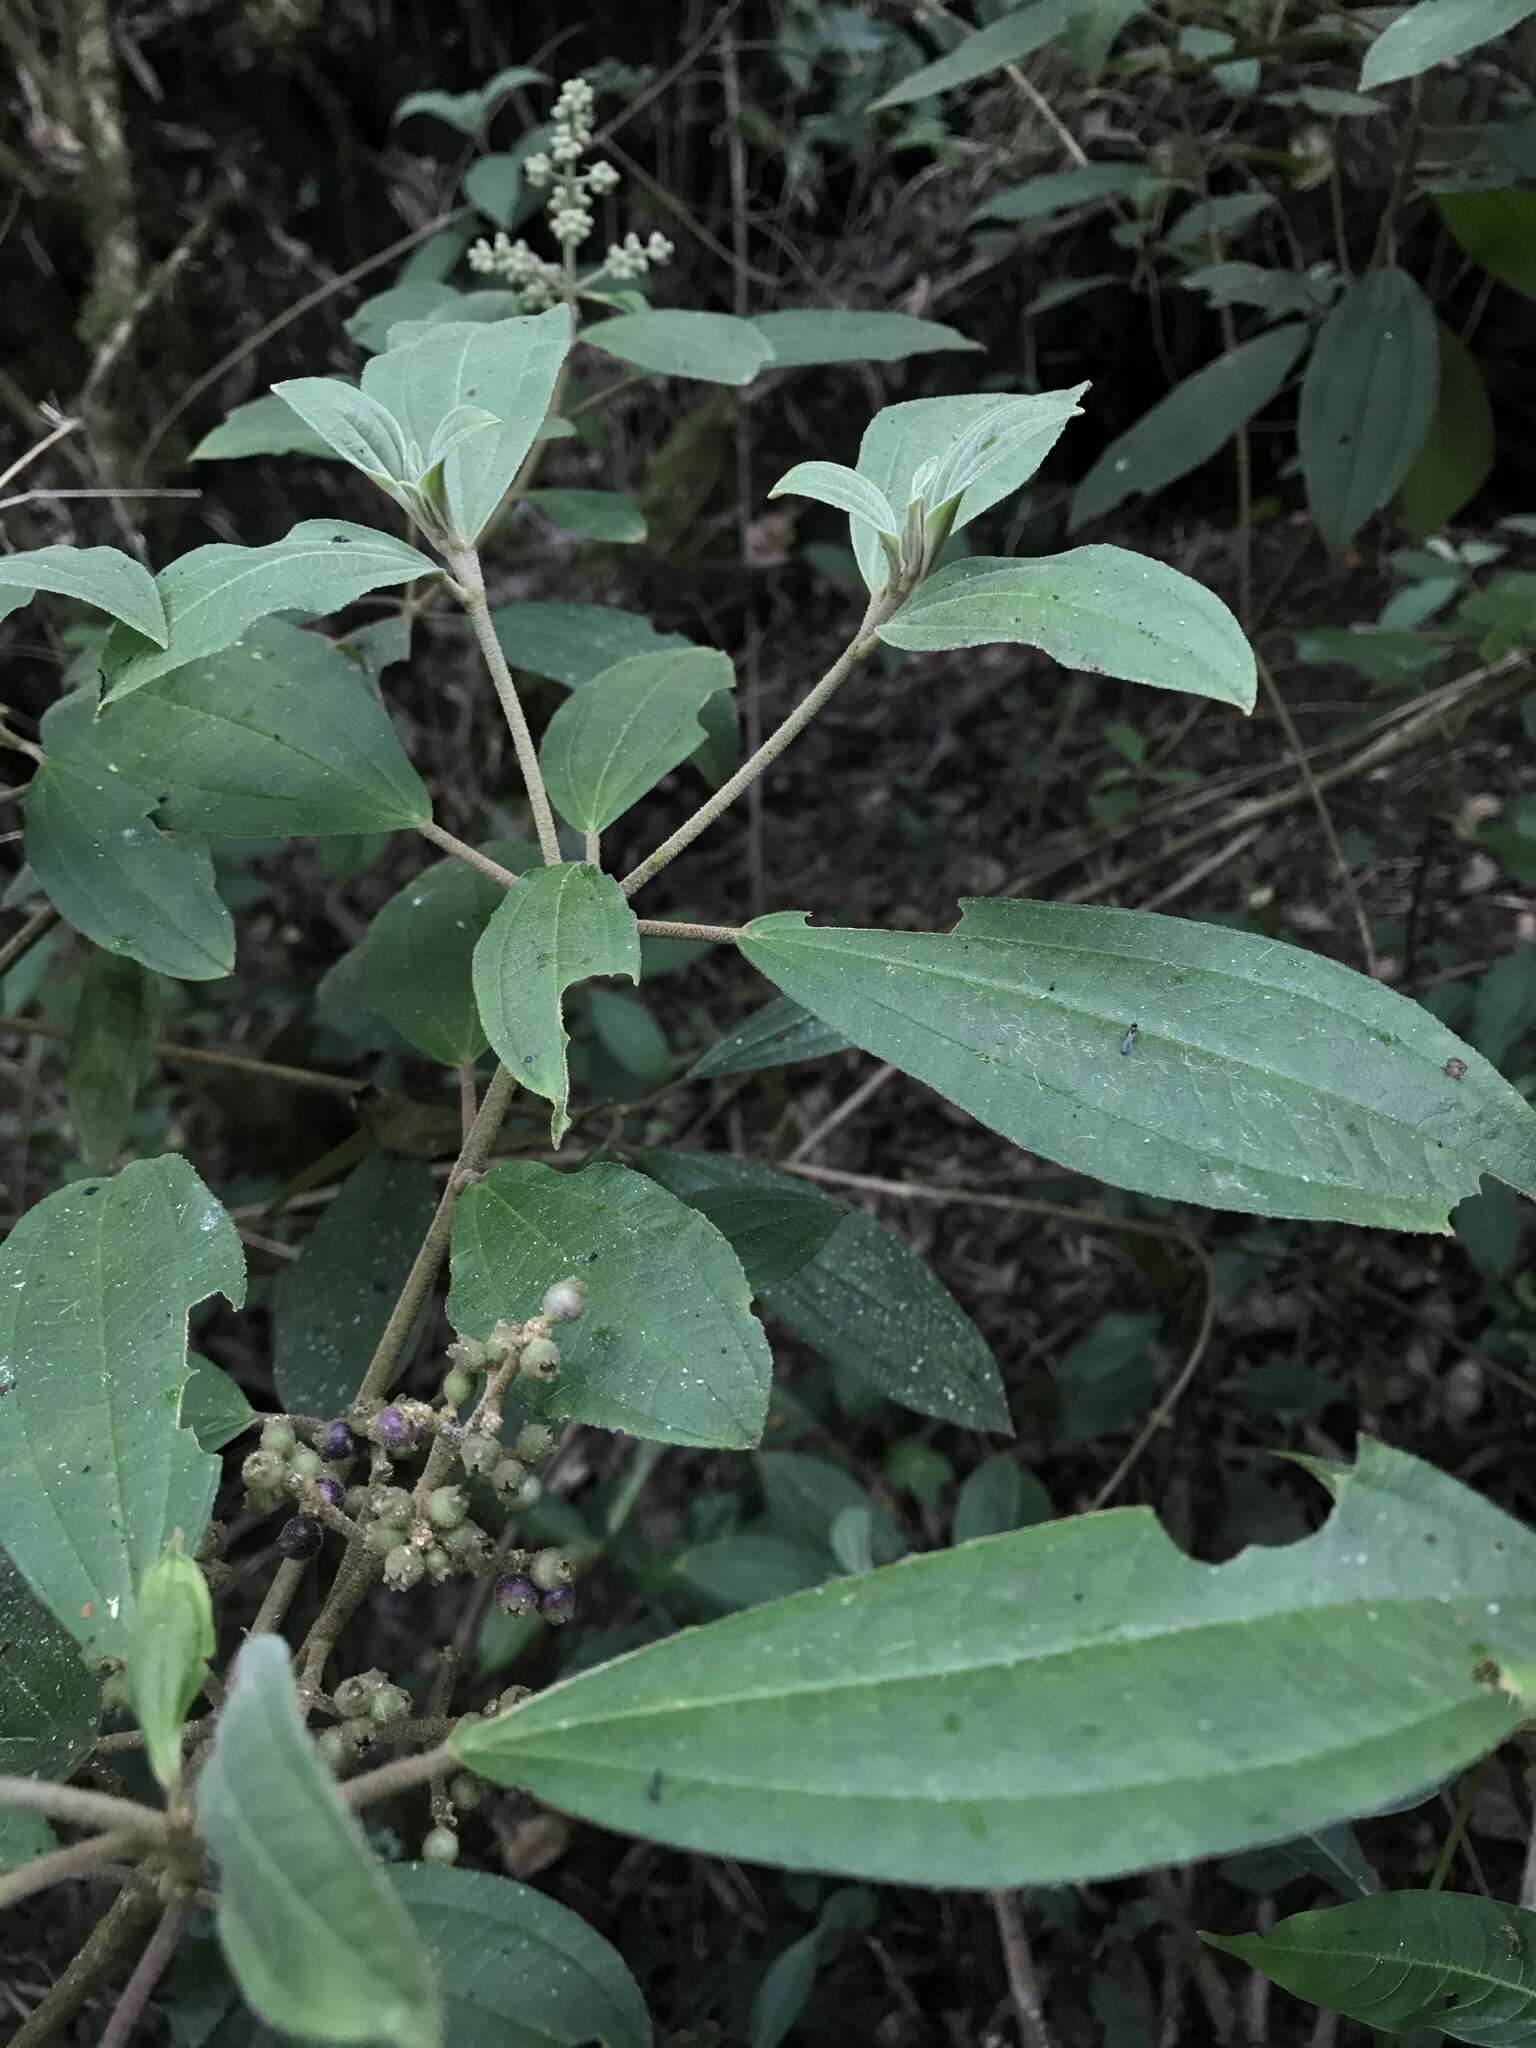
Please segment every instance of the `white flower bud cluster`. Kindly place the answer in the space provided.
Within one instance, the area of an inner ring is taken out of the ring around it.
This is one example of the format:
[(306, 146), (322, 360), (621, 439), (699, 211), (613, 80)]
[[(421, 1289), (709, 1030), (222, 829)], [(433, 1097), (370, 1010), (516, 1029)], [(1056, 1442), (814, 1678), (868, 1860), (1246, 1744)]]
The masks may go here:
[(660, 233), (654, 231), (643, 245), (636, 233), (630, 231), (621, 243), (610, 244), (606, 254), (604, 270), (609, 279), (627, 281), (643, 277), (652, 266), (659, 266), (669, 261), (674, 253), (674, 245)]

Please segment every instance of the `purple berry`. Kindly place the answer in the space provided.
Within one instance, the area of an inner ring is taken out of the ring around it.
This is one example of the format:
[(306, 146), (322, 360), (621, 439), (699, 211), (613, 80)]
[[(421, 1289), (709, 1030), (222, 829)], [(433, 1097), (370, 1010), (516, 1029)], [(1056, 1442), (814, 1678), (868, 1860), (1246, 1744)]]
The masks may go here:
[(513, 1573), (502, 1576), (496, 1584), (494, 1597), (497, 1605), (503, 1613), (514, 1616), (530, 1614), (540, 1609), (540, 1591), (525, 1574)]
[(576, 1601), (576, 1593), (573, 1585), (565, 1584), (539, 1595), (539, 1613), (544, 1620), (553, 1624), (563, 1624), (573, 1618)]
[(380, 1444), (390, 1450), (403, 1449), (411, 1444), (415, 1434), (411, 1424), (399, 1408), (391, 1404), (380, 1411), (371, 1424), (371, 1432)]
[(353, 1456), (358, 1446), (351, 1430), (345, 1421), (337, 1420), (328, 1424), (319, 1432), (316, 1447), (322, 1458), (330, 1462), (340, 1462)]
[(323, 1538), (322, 1526), (316, 1519), (304, 1515), (298, 1515), (289, 1520), (278, 1533), (277, 1548), (284, 1557), (298, 1561), (312, 1559), (321, 1549)]
[(333, 1476), (325, 1475), (315, 1482), (316, 1489), (321, 1499), (334, 1508), (340, 1509), (345, 1497), (345, 1489), (340, 1481)]

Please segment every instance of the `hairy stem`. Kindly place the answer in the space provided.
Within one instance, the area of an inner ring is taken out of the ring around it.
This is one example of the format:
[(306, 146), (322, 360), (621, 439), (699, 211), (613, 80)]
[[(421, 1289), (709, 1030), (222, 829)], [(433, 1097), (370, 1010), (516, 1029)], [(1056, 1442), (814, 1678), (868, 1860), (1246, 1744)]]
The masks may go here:
[(396, 1759), (341, 1785), (342, 1796), (351, 1807), (358, 1808), (427, 1782), (441, 1770), (454, 1767), (456, 1761), (443, 1745), (411, 1757)]
[(506, 717), (529, 798), (540, 848), (546, 865), (559, 864), (561, 857), (555, 825), (532, 736), (508, 665), (491, 620), (480, 562), (473, 547), (449, 557), (448, 567), (460, 591), (490, 676)]
[(251, 1636), (278, 1631), (304, 1577), (306, 1565), (302, 1560), (284, 1559), (276, 1572), (249, 1631)]
[(112, 1795), (15, 1776), (0, 1776), (0, 1808), (16, 1808), (39, 1813), (67, 1824), (113, 1830), (132, 1829), (141, 1839), (162, 1840), (168, 1828), (164, 1813)]
[(129, 1858), (144, 1843), (141, 1829), (122, 1827), (41, 1856), (0, 1878), (0, 1911), (6, 1910), (37, 1892), (90, 1874), (123, 1858)]
[(120, 1951), (155, 1910), (155, 1901), (147, 1894), (131, 1888), (122, 1892), (34, 2011), (10, 2040), (9, 2048), (41, 2048), (53, 2039), (96, 1987)]
[(872, 600), (856, 636), (812, 690), (755, 752), (690, 818), (622, 880), (623, 893), (631, 897), (715, 822), (785, 751), (822, 709), (856, 666), (877, 645), (877, 628), (895, 607), (883, 594)]
[(297, 1659), (300, 1690), (309, 1696), (319, 1689), (326, 1664), (341, 1633), (378, 1576), (379, 1563), (359, 1539), (348, 1546), (325, 1603), (303, 1643)]
[(432, 819), (417, 825), (418, 832), (429, 841), (506, 888), (514, 886), (518, 879), (517, 875), (471, 845), (448, 832)]
[(167, 1906), (112, 2014), (107, 2027), (101, 2038), (100, 2048), (126, 2048), (150, 1998), (173, 1957), (185, 1922), (186, 1908), (180, 1901)]

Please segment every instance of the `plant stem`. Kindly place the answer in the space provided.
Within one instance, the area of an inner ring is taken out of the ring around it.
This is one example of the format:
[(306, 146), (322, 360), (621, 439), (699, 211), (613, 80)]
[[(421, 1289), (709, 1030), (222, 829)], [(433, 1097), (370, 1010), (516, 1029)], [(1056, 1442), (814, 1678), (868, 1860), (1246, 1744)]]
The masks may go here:
[(365, 1549), (360, 1539), (348, 1546), (322, 1610), (309, 1631), (297, 1657), (299, 1689), (309, 1696), (319, 1689), (325, 1666), (340, 1634), (379, 1575), (379, 1561)]
[(154, 1899), (133, 1888), (124, 1890), (98, 1923), (64, 1971), (18, 2031), (10, 2039), (9, 2048), (44, 2048), (88, 1997), (121, 1948), (125, 1946), (139, 1926), (154, 1914)]
[(749, 786), (768, 769), (811, 722), (861, 660), (877, 645), (877, 628), (895, 607), (882, 595), (872, 599), (858, 633), (818, 683), (758, 749), (686, 822), (624, 878), (621, 888), (631, 897), (715, 822)]
[(355, 1398), (360, 1401), (381, 1398), (389, 1389), (399, 1357), (447, 1251), (455, 1212), (461, 1191), (484, 1166), (505, 1116), (516, 1082), (506, 1067), (498, 1066), (449, 1178), (429, 1229), (411, 1268)]
[(420, 835), (507, 889), (514, 886), (518, 879), (517, 875), (471, 845), (448, 832), (433, 820), (427, 820), (416, 827)]
[(1011, 1998), (1025, 2048), (1054, 2048), (1054, 2037), (1045, 2020), (1020, 1894), (1007, 1890), (994, 1890), (990, 1895), (1004, 1957)]
[(61, 1883), (92, 1874), (101, 1867), (129, 1855), (143, 1843), (142, 1829), (126, 1827), (103, 1833), (35, 1859), (0, 1878), (0, 1911), (6, 1910), (35, 1893)]
[(340, 1785), (341, 1794), (348, 1805), (358, 1808), (429, 1781), (438, 1771), (454, 1766), (455, 1760), (443, 1745), (414, 1756), (395, 1760)]
[(711, 943), (732, 943), (741, 936), (742, 928), (737, 927), (660, 919), (636, 919), (640, 937), (675, 938)]
[(178, 1901), (167, 1906), (112, 2014), (107, 2027), (101, 2038), (100, 2048), (126, 2048), (149, 2000), (174, 1955), (186, 1917), (186, 1906)]
[(500, 646), (488, 608), (481, 565), (476, 551), (472, 547), (449, 557), (448, 566), (460, 591), (490, 676), (508, 723), (529, 799), (541, 851), (546, 865), (559, 865), (561, 857), (555, 825), (531, 733), (506, 658)]
[(69, 1824), (114, 1830), (131, 1829), (140, 1837), (157, 1842), (165, 1837), (167, 1825), (164, 1813), (129, 1800), (97, 1792), (38, 1781), (29, 1777), (0, 1776), (0, 1808), (15, 1808), (35, 1812)]
[(284, 1559), (276, 1572), (249, 1631), (251, 1636), (278, 1631), (302, 1581), (306, 1567), (303, 1560)]

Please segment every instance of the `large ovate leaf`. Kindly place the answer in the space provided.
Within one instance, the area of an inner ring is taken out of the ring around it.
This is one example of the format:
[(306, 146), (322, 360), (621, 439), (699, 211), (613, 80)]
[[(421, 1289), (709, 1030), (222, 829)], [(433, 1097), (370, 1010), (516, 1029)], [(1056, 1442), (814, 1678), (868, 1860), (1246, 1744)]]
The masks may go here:
[(1389, 23), (1372, 44), (1363, 61), (1359, 84), (1362, 91), (1417, 76), (1435, 65), (1447, 63), (1503, 35), (1536, 14), (1536, 0), (1418, 0)]
[(221, 542), (198, 548), (169, 565), (156, 580), (170, 630), (163, 648), (124, 627), (113, 628), (102, 658), (107, 700), (120, 699), (178, 668), (234, 645), (252, 624), (283, 610), (327, 615), (369, 592), (437, 573), (437, 565), (414, 548), (380, 531), (339, 521), (313, 520), (298, 523), (283, 540), (251, 549)]
[(475, 945), (507, 892), (492, 878), (456, 858), (431, 866), (394, 896), (376, 916), (356, 956), (358, 991), (374, 1012), (425, 1056), (455, 1068), (478, 1057), (488, 1044), (473, 992), (471, 966)]
[[(786, 1278), (765, 1284), (760, 1306), (811, 1349), (903, 1408), (962, 1426), (1008, 1431), (1012, 1425), (996, 1363), (982, 1333), (928, 1268), (899, 1237), (863, 1212), (835, 1203), (842, 1219), (822, 1248)], [(637, 1154), (646, 1172), (685, 1201), (704, 1206), (724, 1193), (804, 1194), (806, 1183), (767, 1167), (722, 1155), (674, 1149)]]
[(88, 1668), (73, 1637), (48, 1613), (9, 1558), (0, 1551), (0, 1773), (58, 1780), (68, 1775), (93, 1742), (101, 1703), (101, 1684), (95, 1672)]
[(268, 2024), (308, 2040), (342, 2044), (388, 2042), (392, 2048), (445, 2048), (442, 2005), (427, 1948), (389, 1877), (371, 1854), (361, 1826), (343, 1802), (302, 1721), (286, 1644), (271, 1633), (249, 1638), (236, 1661), (234, 1679), (196, 1795), (199, 1831), (219, 1868), (218, 1933), (229, 1965), (250, 2007)]
[(695, 1062), (687, 1077), (693, 1080), (721, 1077), (775, 1068), (849, 1049), (849, 1041), (786, 998), (777, 998), (753, 1011)]
[(1413, 1891), (1391, 1892), (1290, 1916), (1264, 1934), (1203, 1937), (1252, 1966), (1293, 1994), (1394, 2036), (1432, 2027), (1452, 2040), (1492, 2048), (1517, 2048), (1536, 2034), (1536, 1914), (1488, 1897)]
[(638, 544), (647, 538), (646, 520), (629, 493), (617, 491), (561, 488), (528, 492), (527, 502), (559, 528), (595, 541), (613, 544)]
[(379, 1151), (370, 1154), (353, 1170), (312, 1231), (298, 1260), (281, 1271), (274, 1296), (274, 1369), (279, 1396), (286, 1409), (322, 1417), (337, 1413), (352, 1401), (436, 1207), (437, 1196), (426, 1161)]
[(704, 1190), (692, 1196), (690, 1204), (709, 1219), (736, 1251), (754, 1295), (759, 1295), (803, 1269), (823, 1249), (842, 1221), (841, 1207), (810, 1188), (741, 1186)]
[[(945, 457), (959, 440), (981, 421), (1027, 402), (1038, 424), (1033, 436), (1012, 438), (1008, 461), (995, 467), (963, 493), (952, 527), (958, 530), (1032, 478), (1070, 420), (1081, 410), (1077, 402), (1087, 386), (1035, 394), (1025, 402), (1012, 394), (984, 393), (907, 401), (883, 408), (864, 430), (856, 468), (900, 511), (915, 497), (919, 472)], [(879, 588), (886, 579), (886, 561), (874, 532), (855, 525), (851, 537), (861, 570), (870, 589)]]
[(473, 542), (492, 518), (545, 421), (571, 340), (571, 314), (562, 304), (542, 313), (494, 322), (452, 321), (431, 325), (416, 339), (373, 358), (363, 372), (362, 391), (382, 403), (425, 455), (447, 416), (468, 405), (479, 409), (501, 422), (499, 431), (479, 432), (455, 446), (443, 465), (447, 504), (464, 541)]
[(607, 606), (534, 601), (503, 605), (490, 614), (502, 649), (512, 667), (576, 688), (630, 657), (691, 646), (681, 635), (660, 632), (643, 616)]
[(1439, 375), (1439, 350), (1434, 312), (1416, 280), (1390, 266), (1372, 273), (1351, 287), (1322, 325), (1303, 379), (1298, 422), (1299, 451), (1308, 504), (1321, 537), (1332, 552), (1340, 552), (1403, 483), (1425, 443), (1435, 414)]
[(586, 1282), (590, 1298), (584, 1315), (558, 1330), (562, 1369), (545, 1397), (550, 1413), (662, 1442), (745, 1448), (758, 1442), (766, 1415), (772, 1361), (739, 1261), (723, 1237), (704, 1217), (640, 1174), (606, 1162), (564, 1174), (530, 1161), (497, 1167), (462, 1195), (454, 1221), (449, 1319), (462, 1332), (484, 1336), (500, 1318), (527, 1318), (552, 1282), (574, 1274)]
[(864, 1048), (919, 1078), (1015, 1143), (1074, 1170), (1144, 1193), (1250, 1213), (1332, 1219), (1409, 1230), (1446, 1231), (1449, 1211), (1488, 1172), (1528, 1192), (1536, 1191), (1536, 1113), (1490, 1064), (1409, 999), (1332, 961), (1257, 935), (1140, 912), (1017, 901), (969, 900), (951, 934), (811, 930), (798, 912), (756, 919), (738, 942), (745, 956), (787, 994)]
[(727, 385), (745, 385), (773, 361), (772, 343), (753, 322), (725, 314), (685, 310), (664, 310), (622, 315), (599, 323), (583, 331), (583, 342), (641, 371)]
[(1251, 711), (1256, 694), (1256, 664), (1245, 634), (1225, 604), (1201, 585), (1155, 559), (1110, 546), (1089, 546), (1041, 559), (970, 557), (952, 563), (925, 580), (895, 615), (879, 627), (879, 638), (906, 650), (924, 651), (1010, 642), (1039, 647), (1064, 666), (1202, 696)]
[(430, 797), (406, 755), (391, 721), (350, 657), (317, 634), (268, 618), (233, 645), (135, 689), (131, 697), (107, 702), (88, 737), (96, 758), (109, 757), (118, 775), (161, 792), (156, 818), (168, 829), (214, 836), (355, 833), (409, 829), (431, 817)]
[(540, 759), (550, 799), (568, 822), (586, 833), (603, 831), (700, 746), (706, 736), (699, 713), (709, 698), (735, 684), (730, 658), (714, 649), (691, 648), (630, 657), (582, 685), (553, 715), (540, 744)]
[(297, 453), (331, 460), (335, 451), (279, 397), (268, 393), (235, 408), (192, 448), (188, 461), (231, 460), (255, 456)]
[(163, 1013), (161, 984), (134, 960), (92, 948), (70, 1032), (68, 1056), (68, 1097), (71, 1117), (82, 1154), (96, 1168), (112, 1165), (127, 1139), (138, 1095), (153, 1066)]
[(1083, 164), (1066, 171), (1041, 174), (994, 193), (971, 212), (971, 224), (995, 220), (1023, 223), (1040, 219), (1067, 208), (1123, 197), (1138, 204), (1173, 188), (1177, 181), (1137, 163), (1103, 162)]
[(1181, 382), (1104, 451), (1074, 492), (1068, 525), (1073, 530), (1131, 498), (1160, 490), (1207, 462), (1278, 393), (1304, 349), (1311, 330), (1303, 323), (1282, 326), (1236, 347)]
[(942, 57), (914, 71), (870, 104), (873, 112), (952, 90), (1026, 58), (1068, 30), (1086, 10), (1085, 0), (1028, 0), (1028, 4), (1014, 7), (984, 27), (963, 36), (955, 48)]
[(896, 313), (814, 309), (762, 313), (752, 322), (770, 343), (775, 369), (867, 361), (893, 362), (936, 351), (978, 349), (981, 345), (945, 324)]
[(202, 839), (165, 835), (152, 821), (164, 784), (132, 780), (116, 770), (101, 746), (90, 692), (80, 692), (53, 705), (41, 722), (45, 758), (29, 786), (26, 817), (26, 856), (47, 896), (67, 922), (105, 951), (125, 955), (152, 971), (189, 981), (226, 976), (235, 962), (235, 938), (232, 917), (215, 890), (212, 860)]
[(238, 1307), (244, 1292), (244, 1257), (233, 1225), (185, 1159), (170, 1156), (131, 1165), (111, 1180), (80, 1180), (54, 1193), (21, 1218), (0, 1250), (0, 1353), (10, 1385), (0, 1405), (0, 1543), (53, 1615), (93, 1654), (122, 1656), (130, 1636), (137, 1584), (180, 1530), (189, 1549), (200, 1538), (211, 1508), (220, 1465), (178, 1421), (186, 1374), (189, 1309), (216, 1290)]
[(74, 598), (105, 612), (159, 647), (166, 644), (169, 630), (159, 591), (149, 571), (131, 557), (111, 547), (78, 548), (62, 544), (0, 555), (0, 616), (12, 608), (6, 594), (24, 593), (17, 601), (24, 602), (39, 590)]
[(650, 2048), (652, 2032), (640, 1991), (615, 1948), (575, 1913), (534, 1888), (488, 1873), (418, 1863), (395, 1868), (391, 1877), (431, 1957), (442, 1989), (451, 2048)]
[(1405, 523), (1419, 540), (1439, 532), (1474, 497), (1488, 477), (1494, 462), (1494, 421), (1487, 389), (1477, 364), (1453, 328), (1438, 322), (1439, 378), (1436, 410), (1425, 442), (1402, 484), (1402, 505)]
[(1536, 298), (1536, 190), (1514, 190), (1442, 192), (1436, 195), (1435, 203), (1448, 229), (1469, 255), (1493, 276), (1529, 298)]
[(474, 993), (488, 1040), (507, 1069), (525, 1087), (552, 1103), (551, 1141), (557, 1148), (569, 1126), (569, 1080), (563, 998), (571, 987), (598, 976), (625, 976), (637, 984), (641, 974), (637, 920), (617, 882), (594, 866), (579, 862), (528, 871), (496, 908), (473, 952)]
[(1338, 1507), (1320, 1532), (1289, 1548), (1254, 1547), (1217, 1567), (1184, 1556), (1144, 1508), (1109, 1510), (927, 1554), (672, 1637), (557, 1685), (490, 1723), (461, 1724), (450, 1745), (476, 1771), (603, 1825), (709, 1854), (934, 1886), (1063, 1884), (1227, 1853), (1377, 1808), (1460, 1768), (1505, 1738), (1530, 1711), (1500, 1680), (1536, 1656), (1536, 1538), (1433, 1467), (1366, 1440), (1353, 1469), (1337, 1474)]

